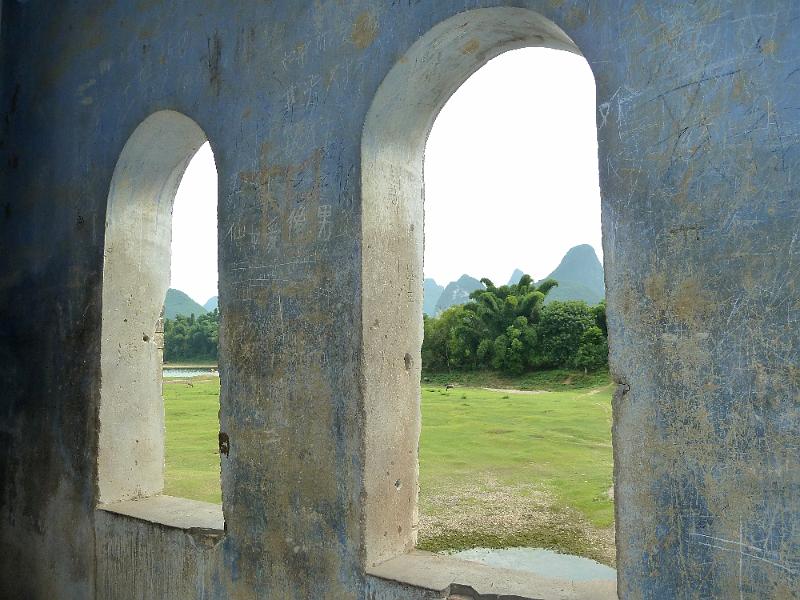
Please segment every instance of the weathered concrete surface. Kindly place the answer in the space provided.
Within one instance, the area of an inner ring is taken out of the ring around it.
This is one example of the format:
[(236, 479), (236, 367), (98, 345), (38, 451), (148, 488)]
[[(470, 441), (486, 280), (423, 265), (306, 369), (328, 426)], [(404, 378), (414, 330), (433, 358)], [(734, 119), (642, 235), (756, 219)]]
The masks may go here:
[(161, 369), (163, 356), (156, 331), (170, 279), (170, 255), (172, 206), (179, 183), (188, 163), (206, 139), (202, 130), (190, 119), (176, 112), (165, 110), (149, 116), (133, 133), (123, 149), (112, 177), (106, 214), (101, 336), (101, 388), (99, 412), (98, 479), (99, 499), (102, 504), (162, 493), (164, 484), (164, 413)]
[(96, 589), (94, 597), (109, 600), (133, 598), (144, 599), (177, 600), (188, 598), (204, 598), (211, 574), (211, 566), (216, 562), (220, 538), (218, 534), (166, 526), (146, 520), (122, 516), (104, 511), (96, 511), (95, 528), (97, 555)]
[(366, 591), (365, 598), (368, 600), (393, 600), (401, 598), (404, 600), (445, 600), (450, 594), (431, 591), (415, 586), (411, 586), (394, 581), (368, 576), (366, 582)]
[(197, 532), (204, 532), (220, 536), (224, 535), (224, 519), (220, 505), (182, 498), (163, 495), (154, 495), (143, 499), (124, 501), (102, 505), (101, 510), (105, 512), (117, 514), (152, 523), (156, 523), (168, 528)]
[[(465, 10), (506, 4), (535, 10), (563, 30), (586, 57), (596, 74), (605, 250), (612, 360), (622, 387), (615, 403), (620, 596), (627, 598), (791, 598), (800, 587), (800, 491), (795, 233), (798, 229), (797, 165), (800, 6), (786, 0), (738, 0), (674, 3), (651, 0), (486, 0), (307, 2), (172, 0), (54, 2), (6, 0), (1, 22), (0, 321), (0, 596), (34, 598), (136, 597), (130, 578), (150, 578), (151, 589), (197, 598), (391, 598), (406, 592), (366, 577), (368, 526), (367, 461), (368, 337), (362, 208), (362, 134), (378, 88), (411, 47), (436, 25)], [(105, 227), (112, 176), (126, 140), (147, 117), (163, 109), (190, 117), (209, 136), (219, 171), (222, 428), (231, 442), (221, 468), (226, 535), (200, 566), (168, 571), (141, 557), (169, 555), (194, 562), (186, 533), (128, 524), (128, 518), (95, 510), (98, 497), (98, 418), (100, 409), (102, 285)], [(402, 266), (417, 268), (412, 236), (392, 229), (400, 261), (384, 269), (394, 285), (403, 287)], [(411, 394), (419, 348), (384, 348)], [(498, 48), (463, 45), (478, 65)], [(421, 277), (408, 293), (412, 307), (421, 299)], [(110, 557), (104, 538), (124, 549)]]
[[(800, 350), (796, 236), (800, 226), (800, 201), (796, 175), (800, 151), (800, 116), (796, 102), (800, 90), (797, 28), (800, 6), (793, 2), (703, 2), (670, 12), (650, 3), (632, 8), (629, 18), (620, 20), (618, 35), (626, 40), (606, 69), (599, 69), (604, 236), (613, 364), (617, 374), (626, 382), (614, 401), (618, 564), (622, 598), (791, 598), (800, 595), (800, 380), (797, 369)], [(604, 87), (602, 79), (620, 81), (619, 87)]]
[(420, 588), (445, 597), (446, 593), (462, 590), (477, 598), (490, 598), (498, 594), (520, 600), (610, 600), (617, 597), (615, 583), (606, 581), (567, 581), (549, 578), (527, 572), (491, 567), (478, 563), (426, 552), (414, 551), (369, 568), (368, 572), (371, 576)]

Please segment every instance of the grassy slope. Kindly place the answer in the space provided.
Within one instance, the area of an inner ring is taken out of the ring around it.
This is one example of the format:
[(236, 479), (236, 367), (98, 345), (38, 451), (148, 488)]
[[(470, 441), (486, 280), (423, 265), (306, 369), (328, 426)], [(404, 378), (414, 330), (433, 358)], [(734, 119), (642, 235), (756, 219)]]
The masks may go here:
[[(606, 385), (582, 389), (580, 380), (564, 386), (562, 373), (549, 378), (566, 391), (525, 395), (461, 387), (447, 391), (429, 381), (423, 384), (423, 427), (420, 445), (420, 505), (422, 521), (434, 523), (429, 527), (421, 525), (420, 547), (431, 550), (454, 549), (478, 546), (540, 546), (592, 557), (607, 563), (613, 562), (613, 539), (608, 528), (613, 522), (613, 504), (606, 493), (612, 485), (611, 414), (611, 388), (606, 377), (595, 380)], [(220, 502), (218, 452), (217, 448), (219, 379), (193, 379), (193, 387), (176, 381), (164, 384), (167, 434), (167, 472), (166, 493), (213, 502)], [(545, 382), (540, 376), (530, 387), (541, 389)], [(500, 387), (501, 380), (489, 380), (486, 387)], [(492, 526), (491, 518), (497, 518), (503, 527)], [(517, 390), (525, 384), (518, 380), (513, 383)]]

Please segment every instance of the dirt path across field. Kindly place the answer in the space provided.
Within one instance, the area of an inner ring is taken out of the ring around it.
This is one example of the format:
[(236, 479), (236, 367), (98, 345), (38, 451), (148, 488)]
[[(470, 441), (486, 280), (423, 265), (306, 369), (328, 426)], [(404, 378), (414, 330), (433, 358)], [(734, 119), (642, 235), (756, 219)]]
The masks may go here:
[(487, 391), (502, 393), (516, 394), (525, 395), (534, 395), (538, 394), (549, 393), (544, 390), (522, 390), (516, 389), (494, 388), (483, 387), (479, 388)]

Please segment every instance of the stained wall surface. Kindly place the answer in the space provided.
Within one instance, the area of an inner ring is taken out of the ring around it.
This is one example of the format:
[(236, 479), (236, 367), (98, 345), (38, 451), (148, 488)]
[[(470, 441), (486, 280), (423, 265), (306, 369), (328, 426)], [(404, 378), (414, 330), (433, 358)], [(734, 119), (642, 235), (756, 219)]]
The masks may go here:
[[(366, 447), (364, 336), (371, 330), (363, 322), (362, 133), (379, 85), (419, 39), (438, 24), (472, 9), (506, 5), (534, 10), (564, 31), (588, 60), (596, 76), (605, 257), (613, 371), (620, 385), (614, 404), (619, 593), (622, 598), (792, 598), (800, 588), (800, 394), (796, 233), (800, 228), (798, 188), (800, 67), (800, 6), (789, 0), (717, 0), (667, 3), (660, 0), (453, 0), (421, 1), (93, 0), (56, 2), (4, 0), (0, 31), (0, 449), (0, 596), (32, 598), (134, 597), (140, 588), (124, 583), (149, 577), (147, 592), (165, 598), (368, 598), (437, 597), (367, 576), (365, 477)], [(219, 175), (219, 203), (222, 409), (221, 429), (230, 439), (230, 453), (222, 458), (223, 507), (227, 532), (212, 548), (194, 535), (96, 511), (103, 263), (109, 190), (117, 159), (134, 129), (161, 109), (179, 112), (195, 121), (212, 143)], [(416, 361), (420, 349), (386, 348), (387, 360), (405, 370), (407, 352)], [(497, 51), (465, 42), (462, 51), (475, 53), (476, 66)], [(185, 552), (184, 566), (158, 567)], [(401, 252), (396, 269), (416, 263)]]

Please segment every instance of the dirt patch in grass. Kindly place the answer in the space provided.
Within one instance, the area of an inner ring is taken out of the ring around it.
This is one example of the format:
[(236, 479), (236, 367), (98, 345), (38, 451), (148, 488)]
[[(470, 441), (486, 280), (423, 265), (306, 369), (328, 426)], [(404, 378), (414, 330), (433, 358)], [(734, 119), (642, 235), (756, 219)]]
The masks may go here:
[(490, 479), (469, 488), (444, 488), (421, 494), (418, 548), (431, 551), (457, 551), (477, 547), (495, 548), (518, 547), (532, 547), (545, 548), (559, 552), (587, 557), (610, 566), (615, 566), (614, 528), (600, 529), (590, 524), (576, 511), (564, 508), (550, 492), (532, 485), (507, 486)]

